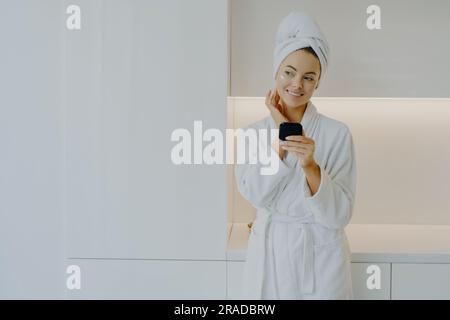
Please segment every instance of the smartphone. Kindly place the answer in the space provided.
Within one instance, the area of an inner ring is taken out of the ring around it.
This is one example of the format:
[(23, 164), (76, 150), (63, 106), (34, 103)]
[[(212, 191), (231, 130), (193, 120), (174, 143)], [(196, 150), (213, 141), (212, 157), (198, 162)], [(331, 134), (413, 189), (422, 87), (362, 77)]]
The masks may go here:
[(302, 135), (303, 133), (303, 129), (301, 124), (296, 122), (284, 122), (280, 124), (279, 135), (279, 139), (285, 141), (287, 136), (296, 135)]

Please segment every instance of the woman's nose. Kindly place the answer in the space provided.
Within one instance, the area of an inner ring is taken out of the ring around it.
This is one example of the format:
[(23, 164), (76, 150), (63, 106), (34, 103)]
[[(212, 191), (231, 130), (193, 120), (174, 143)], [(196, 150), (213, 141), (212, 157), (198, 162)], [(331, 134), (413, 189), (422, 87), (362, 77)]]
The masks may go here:
[(303, 87), (303, 83), (302, 79), (298, 78), (294, 78), (292, 81), (292, 86), (297, 87), (301, 87), (301, 88)]

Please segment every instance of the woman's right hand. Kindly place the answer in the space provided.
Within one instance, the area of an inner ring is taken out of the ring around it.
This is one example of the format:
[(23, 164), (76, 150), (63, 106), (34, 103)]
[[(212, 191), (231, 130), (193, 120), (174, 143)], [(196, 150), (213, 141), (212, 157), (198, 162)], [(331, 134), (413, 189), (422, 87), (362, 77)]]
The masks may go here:
[(289, 121), (283, 113), (283, 108), (282, 104), (279, 103), (280, 99), (280, 98), (276, 90), (273, 93), (270, 89), (266, 95), (265, 103), (270, 112), (271, 115), (278, 129), (279, 129), (281, 123), (283, 122), (287, 122)]

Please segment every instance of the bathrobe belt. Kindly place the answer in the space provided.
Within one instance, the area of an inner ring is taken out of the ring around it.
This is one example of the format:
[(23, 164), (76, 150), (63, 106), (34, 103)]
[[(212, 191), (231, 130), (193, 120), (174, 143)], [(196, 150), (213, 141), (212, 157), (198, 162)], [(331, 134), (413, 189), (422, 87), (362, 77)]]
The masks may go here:
[[(309, 294), (313, 293), (314, 289), (314, 247), (311, 226), (313, 222), (312, 216), (300, 217), (290, 216), (286, 215), (272, 214), (270, 220), (271, 222), (276, 223), (286, 223), (293, 226), (297, 228), (303, 229), (303, 257), (301, 267), (301, 273), (302, 277), (301, 282), (301, 292), (304, 293)], [(300, 279), (297, 279), (297, 285), (298, 283)]]
[[(265, 210), (266, 218), (264, 220), (266, 225), (262, 228), (264, 232), (264, 238), (268, 228), (267, 228), (270, 223), (286, 223), (290, 225), (293, 225), (297, 228), (303, 229), (303, 256), (301, 268), (301, 273), (302, 277), (301, 282), (301, 293), (313, 293), (314, 289), (314, 245), (311, 227), (311, 224), (314, 223), (313, 215), (309, 215), (304, 217), (300, 217), (292, 215), (281, 214), (273, 209), (267, 210)], [(297, 285), (300, 280), (301, 279), (297, 279)]]

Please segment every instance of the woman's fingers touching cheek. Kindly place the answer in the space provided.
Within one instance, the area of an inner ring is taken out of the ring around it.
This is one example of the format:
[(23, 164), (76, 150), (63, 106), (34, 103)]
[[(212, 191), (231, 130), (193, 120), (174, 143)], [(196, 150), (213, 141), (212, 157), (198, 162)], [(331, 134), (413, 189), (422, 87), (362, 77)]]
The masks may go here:
[(280, 95), (279, 97), (277, 90), (276, 92), (276, 99), (275, 97), (276, 101), (277, 105), (278, 104), (280, 100)]

